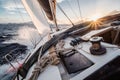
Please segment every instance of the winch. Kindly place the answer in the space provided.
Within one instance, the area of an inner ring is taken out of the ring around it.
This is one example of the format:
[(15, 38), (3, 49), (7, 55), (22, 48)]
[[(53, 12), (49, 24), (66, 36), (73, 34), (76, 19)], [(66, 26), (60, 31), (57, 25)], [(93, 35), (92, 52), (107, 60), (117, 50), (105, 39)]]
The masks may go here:
[(96, 55), (101, 55), (106, 53), (106, 48), (105, 47), (101, 45), (101, 41), (104, 39), (101, 37), (93, 37), (91, 38), (90, 39), (91, 44), (92, 42), (92, 47), (91, 45), (90, 50), (91, 54)]

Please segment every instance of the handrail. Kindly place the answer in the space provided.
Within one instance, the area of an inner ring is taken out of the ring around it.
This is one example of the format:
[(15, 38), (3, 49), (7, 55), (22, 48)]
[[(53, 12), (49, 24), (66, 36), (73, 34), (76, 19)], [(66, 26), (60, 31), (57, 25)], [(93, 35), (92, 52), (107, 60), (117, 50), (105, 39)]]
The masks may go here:
[[(15, 66), (11, 63), (10, 59), (14, 60), (13, 56), (11, 54), (14, 50), (17, 50), (18, 48), (16, 48), (10, 51), (9, 53), (4, 56), (5, 59), (8, 62), (14, 70), (17, 71), (17, 69), (15, 68)], [(16, 58), (15, 60), (17, 64), (21, 65), (19, 62)], [(20, 49), (20, 48), (19, 48)]]
[(15, 59), (9, 54), (7, 54), (6, 56), (5, 54), (5, 59), (11, 66), (11, 68), (12, 66), (14, 70), (17, 71), (17, 70), (13, 64), (12, 64), (8, 58), (9, 56), (11, 59)]

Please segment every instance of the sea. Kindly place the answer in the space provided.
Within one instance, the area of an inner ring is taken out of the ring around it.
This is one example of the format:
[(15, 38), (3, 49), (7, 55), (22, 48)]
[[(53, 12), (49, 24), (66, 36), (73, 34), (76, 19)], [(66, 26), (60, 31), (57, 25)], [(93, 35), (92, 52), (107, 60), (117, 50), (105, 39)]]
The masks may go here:
[[(27, 22), (23, 23), (0, 23), (0, 80), (9, 80), (14, 76), (16, 71), (14, 70), (17, 68), (21, 66), (24, 61), (25, 57), (30, 53), (32, 52), (32, 51), (36, 46), (41, 39), (41, 36), (38, 31), (35, 27), (32, 22)], [(14, 68), (9, 64), (11, 63), (15, 68)]]

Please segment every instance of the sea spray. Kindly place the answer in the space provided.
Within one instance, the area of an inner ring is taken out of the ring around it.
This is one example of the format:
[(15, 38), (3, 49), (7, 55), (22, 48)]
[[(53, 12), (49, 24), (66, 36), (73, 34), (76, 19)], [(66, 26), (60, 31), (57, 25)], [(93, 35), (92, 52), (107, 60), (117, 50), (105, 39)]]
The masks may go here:
[(25, 45), (29, 48), (27, 49), (31, 49), (35, 47), (39, 41), (40, 41), (41, 37), (40, 33), (38, 33), (37, 29), (33, 28), (34, 27), (23, 26), (19, 29), (18, 30), (17, 32), (18, 36), (12, 37), (14, 38), (8, 41), (3, 42), (6, 43), (18, 43), (24, 45)]
[(41, 36), (35, 28), (33, 28), (25, 26), (26, 27), (24, 27), (19, 30), (18, 31), (18, 35), (19, 33), (18, 38), (21, 39), (22, 39), (22, 41), (25, 41), (20, 44), (26, 44), (26, 45), (35, 47), (37, 45), (41, 38)]
[[(6, 44), (11, 44), (16, 43), (27, 46), (28, 48), (26, 52), (26, 54), (22, 54), (18, 56), (16, 56), (16, 57), (18, 61), (19, 63), (20, 61), (20, 64), (16, 63), (15, 59), (14, 62), (11, 63), (15, 66), (16, 69), (20, 67), (21, 65), (22, 67), (22, 62), (23, 62), (27, 54), (31, 52), (35, 47), (41, 39), (41, 37), (37, 30), (38, 29), (36, 29), (33, 27), (25, 26), (21, 26), (16, 32), (17, 36), (13, 36), (12, 39), (4, 41), (3, 43)], [(5, 80), (9, 80), (14, 74), (15, 73), (13, 68), (8, 64), (10, 63), (2, 65), (0, 67), (0, 79)]]

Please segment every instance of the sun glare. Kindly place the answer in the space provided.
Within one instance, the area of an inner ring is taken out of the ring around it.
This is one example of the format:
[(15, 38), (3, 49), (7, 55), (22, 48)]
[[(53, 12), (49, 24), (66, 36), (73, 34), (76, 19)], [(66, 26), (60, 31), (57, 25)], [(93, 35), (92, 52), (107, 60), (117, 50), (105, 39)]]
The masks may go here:
[(95, 29), (97, 29), (103, 24), (99, 18), (101, 18), (101, 15), (99, 14), (97, 14), (95, 15), (89, 19), (92, 20), (92, 21), (89, 26), (93, 29), (97, 30)]
[(101, 16), (98, 14), (97, 14), (93, 16), (89, 19), (95, 21), (99, 19)]

